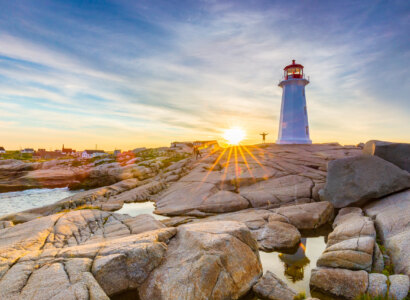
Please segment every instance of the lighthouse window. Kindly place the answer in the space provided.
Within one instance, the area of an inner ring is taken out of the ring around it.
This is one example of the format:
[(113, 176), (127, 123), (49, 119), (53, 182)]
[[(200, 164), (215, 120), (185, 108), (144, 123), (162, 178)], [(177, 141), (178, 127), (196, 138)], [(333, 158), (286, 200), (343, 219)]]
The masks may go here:
[(307, 110), (305, 105), (304, 110), (305, 115), (307, 115)]
[(307, 125), (306, 127), (306, 133), (308, 136), (309, 133), (309, 129)]

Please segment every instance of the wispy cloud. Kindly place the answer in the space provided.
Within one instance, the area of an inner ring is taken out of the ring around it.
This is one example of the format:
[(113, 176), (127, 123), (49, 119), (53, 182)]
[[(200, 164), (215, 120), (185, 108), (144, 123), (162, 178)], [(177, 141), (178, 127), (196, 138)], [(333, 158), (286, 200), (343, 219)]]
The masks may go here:
[(244, 127), (248, 134), (247, 142), (258, 142), (260, 131), (268, 131), (271, 141), (275, 140), (282, 90), (276, 85), (282, 74), (282, 68), (294, 58), (304, 64), (312, 83), (307, 88), (308, 108), (313, 140), (319, 142), (338, 140), (344, 143), (354, 143), (372, 138), (410, 141), (410, 106), (407, 101), (410, 90), (406, 62), (410, 56), (410, 46), (407, 37), (409, 29), (409, 5), (404, 0), (388, 4), (376, 1), (329, 3), (322, 1), (289, 3), (260, 0), (250, 3), (243, 1), (205, 1), (175, 4), (165, 1), (124, 1), (101, 4), (56, 3), (47, 1), (31, 2), (3, 2), (0, 14), (0, 108), (1, 124), (14, 131), (14, 135), (0, 131), (0, 140), (11, 147), (37, 141), (51, 145), (65, 142), (81, 148), (98, 144), (107, 148), (130, 148), (142, 145), (163, 145), (175, 139), (218, 138), (225, 127), (236, 125)]

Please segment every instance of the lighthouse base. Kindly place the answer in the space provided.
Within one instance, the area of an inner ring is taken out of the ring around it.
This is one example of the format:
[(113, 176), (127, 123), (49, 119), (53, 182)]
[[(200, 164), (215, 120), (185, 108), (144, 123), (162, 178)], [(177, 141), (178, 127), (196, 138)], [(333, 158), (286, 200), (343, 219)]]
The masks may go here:
[(309, 139), (281, 139), (276, 141), (276, 144), (312, 144), (312, 141)]

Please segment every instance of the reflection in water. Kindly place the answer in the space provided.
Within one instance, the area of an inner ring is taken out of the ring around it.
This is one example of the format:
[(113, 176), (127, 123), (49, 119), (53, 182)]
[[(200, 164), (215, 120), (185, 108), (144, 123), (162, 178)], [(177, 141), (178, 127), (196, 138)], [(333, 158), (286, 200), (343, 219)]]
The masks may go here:
[(283, 253), (279, 254), (279, 258), (284, 264), (285, 269), (284, 273), (287, 277), (289, 279), (294, 283), (298, 281), (303, 280), (304, 276), (304, 267), (310, 263), (310, 259), (306, 257), (306, 244), (307, 238), (302, 238), (298, 250), (293, 254), (285, 254)]
[(324, 236), (317, 237), (301, 238), (301, 244), (294, 254), (284, 254), (276, 252), (269, 253), (260, 251), (260, 256), (264, 272), (268, 271), (268, 270), (272, 272), (297, 292), (305, 292), (306, 296), (310, 296), (309, 282), (311, 274), (311, 270), (316, 267), (316, 263), (319, 257), (325, 249), (326, 245)]
[(145, 202), (129, 203), (124, 203), (123, 207), (119, 210), (115, 211), (115, 213), (127, 214), (131, 216), (136, 216), (142, 214), (148, 214), (153, 216), (154, 218), (158, 220), (167, 219), (168, 217), (155, 214), (153, 212), (155, 209), (154, 202), (150, 202), (149, 201)]

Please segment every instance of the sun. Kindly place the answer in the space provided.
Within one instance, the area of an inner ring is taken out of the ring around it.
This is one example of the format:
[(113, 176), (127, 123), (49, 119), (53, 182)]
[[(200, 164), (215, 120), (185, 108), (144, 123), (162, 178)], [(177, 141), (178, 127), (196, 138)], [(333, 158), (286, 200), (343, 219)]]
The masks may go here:
[(238, 127), (233, 127), (235, 128), (231, 128), (224, 131), (223, 138), (227, 140), (229, 144), (234, 145), (238, 145), (245, 137), (245, 131)]

